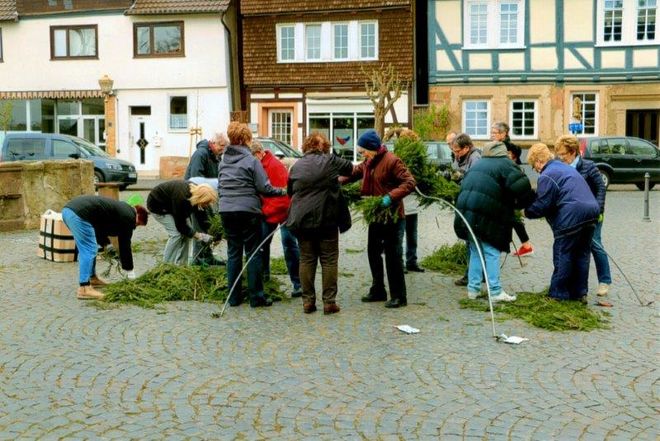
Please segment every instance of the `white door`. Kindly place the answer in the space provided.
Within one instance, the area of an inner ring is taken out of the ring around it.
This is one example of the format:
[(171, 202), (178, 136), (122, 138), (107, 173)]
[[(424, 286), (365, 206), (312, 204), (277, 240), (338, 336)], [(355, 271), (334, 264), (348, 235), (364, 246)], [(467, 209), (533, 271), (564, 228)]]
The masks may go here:
[(158, 169), (157, 165), (159, 160), (157, 156), (157, 150), (154, 145), (154, 132), (150, 115), (130, 115), (130, 122), (129, 144), (130, 148), (130, 160), (136, 167), (138, 171), (143, 170), (154, 171)]

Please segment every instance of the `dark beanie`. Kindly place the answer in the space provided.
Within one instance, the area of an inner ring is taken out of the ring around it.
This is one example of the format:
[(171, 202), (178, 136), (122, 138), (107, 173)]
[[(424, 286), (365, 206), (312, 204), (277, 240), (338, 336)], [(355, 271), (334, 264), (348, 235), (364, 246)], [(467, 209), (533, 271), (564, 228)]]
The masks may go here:
[(374, 130), (368, 130), (359, 137), (357, 145), (362, 148), (368, 150), (374, 151), (378, 150), (381, 146), (381, 139)]

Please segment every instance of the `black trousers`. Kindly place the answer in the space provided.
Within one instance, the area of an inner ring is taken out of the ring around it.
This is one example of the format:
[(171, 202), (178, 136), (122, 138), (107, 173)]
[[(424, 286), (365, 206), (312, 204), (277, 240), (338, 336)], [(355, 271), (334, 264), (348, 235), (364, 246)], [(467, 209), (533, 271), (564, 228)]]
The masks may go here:
[(385, 291), (384, 282), (384, 272), (383, 259), (381, 255), (384, 251), (385, 257), (385, 266), (387, 270), (388, 283), (390, 291), (390, 295), (392, 299), (398, 298), (402, 300), (407, 300), (407, 294), (403, 269), (402, 254), (402, 238), (400, 233), (404, 219), (400, 219), (397, 223), (390, 223), (386, 224), (376, 223), (371, 223), (368, 228), (368, 259), (372, 276), (372, 285), (371, 292)]

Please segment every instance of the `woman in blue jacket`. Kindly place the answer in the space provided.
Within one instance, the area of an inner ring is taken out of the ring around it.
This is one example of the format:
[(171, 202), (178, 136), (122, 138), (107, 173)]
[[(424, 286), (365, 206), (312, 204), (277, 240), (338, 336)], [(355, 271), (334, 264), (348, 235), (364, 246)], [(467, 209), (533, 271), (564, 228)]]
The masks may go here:
[(594, 229), (600, 213), (599, 205), (583, 177), (573, 168), (554, 158), (546, 144), (538, 143), (530, 148), (527, 160), (534, 170), (540, 173), (537, 184), (537, 196), (535, 202), (524, 211), (525, 216), (531, 219), (545, 217), (549, 223), (554, 234), (553, 255), (554, 270), (551, 279), (549, 293), (550, 297), (560, 300), (580, 300), (585, 301), (588, 290), (589, 257)]

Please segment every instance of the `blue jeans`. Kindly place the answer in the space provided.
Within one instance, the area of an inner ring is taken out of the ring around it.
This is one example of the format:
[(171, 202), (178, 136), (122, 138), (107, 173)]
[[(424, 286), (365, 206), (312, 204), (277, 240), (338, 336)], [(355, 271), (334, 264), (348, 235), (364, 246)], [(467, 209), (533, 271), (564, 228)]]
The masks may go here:
[[(248, 288), (250, 299), (253, 303), (258, 298), (264, 297), (263, 285), (262, 260), (258, 246), (262, 239), (262, 220), (260, 215), (244, 212), (224, 212), (221, 216), (227, 242), (228, 251), (227, 268), (228, 290), (232, 287), (238, 278), (243, 266), (243, 251), (247, 258), (256, 253), (247, 266), (247, 272)], [(239, 280), (228, 302), (233, 305), (238, 305), (243, 299), (241, 283)]]
[[(502, 291), (500, 279), (500, 257), (501, 251), (487, 243), (482, 241), (480, 243), (486, 267), (486, 271), (491, 294), (494, 295), (499, 295)], [(468, 291), (474, 293), (479, 293), (481, 289), (481, 285), (483, 278), (483, 271), (479, 255), (476, 244), (470, 240), (469, 245), (468, 285)]]
[[(299, 274), (300, 256), (300, 252), (297, 239), (291, 233), (285, 225), (280, 225), (280, 231), (281, 241), (283, 249), (285, 261), (290, 279), (292, 283), (294, 291), (300, 290), (301, 284)], [(272, 235), (262, 246), (263, 273), (265, 281), (270, 278), (270, 247), (272, 240)], [(269, 223), (264, 221), (262, 227), (263, 240), (276, 229), (278, 224)]]
[(598, 222), (596, 225), (593, 236), (591, 246), (591, 252), (593, 256), (599, 283), (610, 284), (612, 283), (611, 274), (608, 257), (602, 244), (601, 234), (602, 230), (602, 222)]
[(88, 285), (91, 277), (96, 274), (96, 258), (98, 247), (96, 239), (95, 231), (92, 225), (78, 216), (74, 211), (65, 207), (62, 211), (63, 222), (71, 232), (78, 250), (79, 268), (79, 281), (80, 285)]

